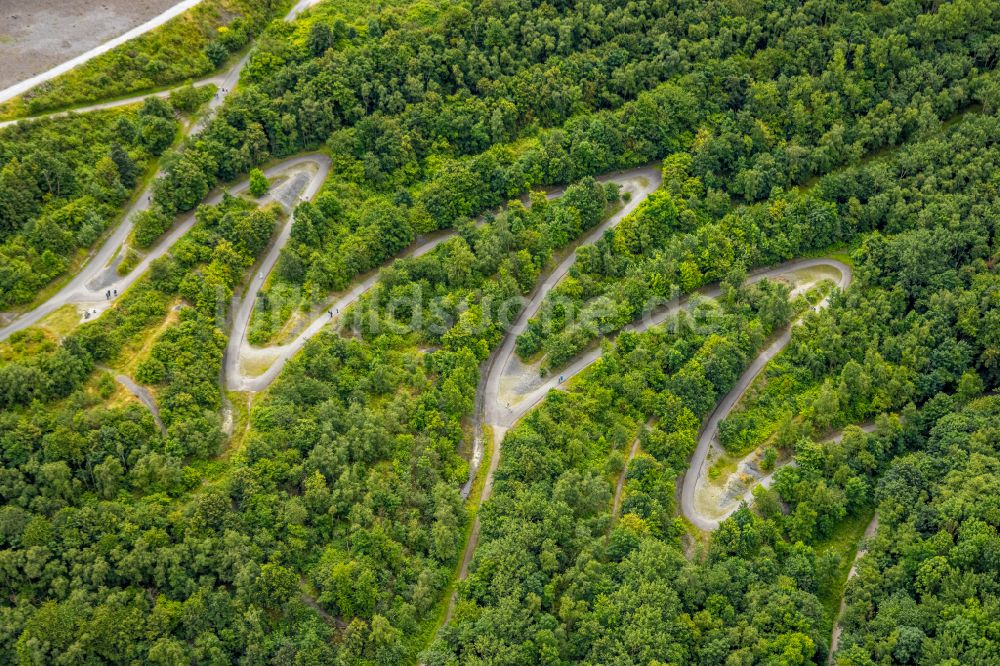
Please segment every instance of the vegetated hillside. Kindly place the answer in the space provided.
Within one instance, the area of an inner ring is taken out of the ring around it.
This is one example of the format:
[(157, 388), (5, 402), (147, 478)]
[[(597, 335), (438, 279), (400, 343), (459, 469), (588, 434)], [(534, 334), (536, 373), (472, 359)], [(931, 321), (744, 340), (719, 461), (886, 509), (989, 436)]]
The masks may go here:
[(872, 664), (888, 655), (893, 663), (990, 663), (996, 656), (994, 633), (1000, 608), (996, 592), (1000, 540), (997, 533), (997, 487), (1000, 464), (997, 453), (999, 399), (994, 396), (966, 402), (970, 396), (940, 396), (933, 411), (922, 417), (929, 434), (923, 449), (903, 455), (892, 462), (877, 485), (875, 496), (882, 526), (877, 537), (868, 544), (868, 551), (847, 591), (848, 606), (839, 664)]
[(30, 302), (40, 289), (71, 266), (81, 250), (88, 250), (109, 226), (121, 217), (122, 208), (148, 174), (157, 157), (172, 144), (179, 127), (169, 104), (153, 98), (140, 106), (30, 122), (0, 129), (0, 308)]
[[(349, 3), (265, 32), (237, 91), (212, 122), (168, 163), (135, 237), (149, 244), (214, 186), (277, 157), (319, 148), (336, 162), (321, 195), (297, 207), (290, 238), (253, 323), (256, 341), (269, 341), (297, 308), (313, 306), (395, 256), (420, 234), (453, 227), (458, 234), (423, 257), (393, 261), (352, 313), (308, 343), (263, 395), (223, 395), (218, 383), (228, 331), (226, 306), (283, 220), (233, 197), (198, 210), (198, 224), (107, 313), (64, 337), (29, 329), (0, 344), (0, 663), (102, 662), (212, 663), (826, 663), (836, 608), (862, 527), (876, 508), (885, 521), (849, 590), (839, 663), (992, 663), (996, 654), (996, 511), (971, 509), (962, 488), (986, 487), (997, 441), (989, 420), (1000, 368), (997, 257), (997, 9), (991, 2), (538, 2), (487, 2)], [(587, 177), (663, 159), (664, 185), (614, 231), (579, 255), (577, 268), (558, 288), (568, 313), (603, 302), (599, 329), (576, 328), (574, 316), (534, 323), (517, 345), (526, 358), (543, 351), (554, 370), (602, 333), (616, 332), (647, 305), (721, 281), (724, 295), (696, 306), (677, 325), (619, 337), (599, 362), (505, 435), (492, 498), (480, 506), (459, 497), (481, 364), (503, 339), (508, 321), (492, 304), (530, 294), (557, 252), (607, 215), (618, 195)], [(789, 347), (768, 370), (734, 437), (770, 441), (798, 462), (700, 544), (694, 543), (672, 500), (703, 418), (794, 310), (781, 286), (742, 284), (750, 268), (846, 245), (857, 274), (851, 289), (795, 329)], [(99, 365), (130, 374), (151, 388), (163, 411), (164, 434)], [(577, 182), (561, 197), (473, 219), (533, 187)], [(456, 584), (456, 567), (475, 512), (483, 527), (468, 579)], [(877, 428), (828, 441), (831, 431), (872, 419)], [(626, 485), (619, 516), (611, 516), (612, 492), (621, 472)], [(765, 402), (769, 381), (785, 387), (779, 408)], [(229, 399), (236, 424), (228, 437), (219, 408)], [(451, 589), (458, 589), (454, 616), (441, 627)]]
[[(553, 393), (537, 414), (507, 436), (493, 498), (482, 508), (484, 537), (461, 593), (455, 621), (440, 631), (427, 663), (489, 662), (514, 653), (517, 664), (549, 659), (588, 663), (629, 662), (697, 663), (715, 656), (758, 663), (780, 658), (796, 663), (825, 662), (832, 618), (822, 602), (838, 595), (853, 549), (837, 543), (840, 526), (879, 511), (886, 532), (905, 531), (909, 511), (924, 511), (900, 497), (908, 469), (919, 475), (904, 496), (930, 502), (949, 469), (961, 475), (970, 446), (982, 458), (969, 463), (968, 475), (987, 474), (998, 450), (995, 429), (956, 431), (945, 424), (967, 422), (957, 414), (1000, 379), (997, 357), (996, 192), (990, 178), (999, 155), (1000, 123), (995, 116), (973, 116), (943, 135), (917, 142), (884, 159), (822, 178), (805, 202), (831, 211), (844, 227), (873, 229), (852, 254), (859, 283), (824, 312), (808, 315), (766, 381), (778, 384), (792, 417), (777, 426), (777, 436), (798, 464), (779, 470), (773, 489), (756, 494), (753, 510), (741, 509), (712, 534), (702, 560), (686, 561), (680, 538), (686, 528), (674, 515), (674, 480), (684, 471), (701, 420), (760, 346), (767, 328), (743, 323), (688, 357), (668, 347), (682, 343), (662, 333), (626, 334), (570, 394)], [(870, 572), (852, 584), (847, 638), (837, 664), (870, 664), (890, 652), (890, 663), (907, 663), (912, 655), (927, 654), (932, 664), (957, 654), (959, 663), (988, 663), (996, 649), (988, 609), (996, 609), (996, 563), (989, 557), (953, 575), (975, 577), (958, 597), (939, 576), (922, 613), (906, 611), (924, 591), (886, 571), (882, 591)], [(947, 525), (933, 513), (925, 529), (944, 550), (897, 545), (879, 532), (872, 568), (880, 570), (893, 556), (925, 571), (963, 542), (963, 521), (978, 535), (965, 548), (988, 550), (998, 539), (996, 518), (987, 511), (959, 513)], [(621, 521), (610, 518), (608, 473), (620, 468), (624, 451), (637, 435), (643, 453), (628, 465)], [(677, 242), (696, 256), (716, 255), (736, 234), (709, 234)], [(873, 434), (851, 429), (840, 441), (826, 439), (830, 432), (875, 418)], [(780, 246), (801, 230), (786, 224), (768, 238)], [(894, 650), (896, 621), (907, 624), (906, 644)], [(754, 255), (735, 245), (737, 267)], [(928, 616), (964, 618), (963, 628)], [(772, 212), (786, 205), (782, 194), (766, 205)], [(941, 460), (939, 478), (924, 460)], [(741, 210), (745, 221), (754, 220), (756, 206)]]
[(290, 0), (205, 0), (164, 24), (101, 55), (55, 78), (0, 106), (0, 119), (13, 118), (122, 97), (138, 92), (163, 87), (208, 75), (249, 44), (273, 18), (277, 17), (291, 5)]

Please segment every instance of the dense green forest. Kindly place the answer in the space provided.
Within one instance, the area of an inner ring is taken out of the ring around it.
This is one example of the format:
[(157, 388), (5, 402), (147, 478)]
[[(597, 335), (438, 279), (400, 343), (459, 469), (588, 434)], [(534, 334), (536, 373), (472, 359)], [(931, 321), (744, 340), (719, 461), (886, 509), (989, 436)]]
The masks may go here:
[[(991, 266), (997, 258), (994, 172), (999, 124), (994, 116), (975, 116), (943, 135), (915, 143), (884, 159), (822, 178), (815, 188), (818, 206), (830, 205), (842, 224), (876, 230), (851, 253), (862, 284), (836, 299), (829, 311), (808, 316), (766, 378), (767, 389), (736, 416), (749, 422), (733, 428), (750, 437), (763, 420), (799, 464), (779, 470), (773, 489), (758, 494), (753, 512), (743, 508), (711, 535), (702, 563), (685, 561), (681, 526), (673, 518), (673, 481), (685, 466), (699, 422), (748, 361), (735, 338), (724, 355), (735, 367), (667, 352), (658, 334), (624, 335), (572, 394), (581, 406), (574, 408), (559, 394), (551, 395), (536, 417), (508, 435), (493, 500), (483, 507), (483, 535), (454, 623), (441, 631), (427, 663), (494, 663), (516, 654), (510, 663), (545, 661), (603, 663), (616, 660), (691, 663), (737, 657), (747, 663), (802, 663), (825, 660), (832, 617), (822, 609), (843, 563), (827, 545), (841, 522), (879, 510), (884, 529), (902, 529), (920, 487), (901, 480), (895, 466), (916, 471), (923, 460), (966, 459), (962, 446), (996, 459), (997, 428), (940, 441), (951, 419), (977, 429), (976, 417), (956, 414), (997, 381), (997, 299), (1000, 283)], [(887, 648), (899, 664), (918, 654), (925, 631), (930, 664), (964, 649), (958, 663), (990, 663), (997, 650), (988, 620), (966, 626), (976, 633), (961, 637), (925, 616), (906, 636), (907, 645), (892, 653), (901, 601), (890, 589), (853, 600), (849, 617), (856, 623), (843, 664), (879, 663)], [(998, 604), (995, 563), (982, 562), (982, 579), (937, 600), (933, 614), (990, 613)], [(621, 464), (622, 451), (647, 421), (639, 435), (644, 454), (629, 463), (622, 520), (612, 523), (605, 474)], [(841, 441), (822, 441), (826, 432), (877, 416), (874, 434), (850, 430)], [(576, 447), (596, 437), (570, 434), (589, 423), (600, 433), (622, 432), (589, 453)], [(960, 537), (966, 514), (961, 512), (937, 533), (944, 548)], [(974, 510), (968, 516), (986, 550), (997, 541), (997, 524), (976, 522)], [(936, 555), (932, 548), (905, 550), (913, 567)], [(787, 224), (768, 238), (780, 246), (800, 230)], [(883, 635), (869, 635), (868, 621), (882, 612), (885, 603)], [(712, 234), (704, 244), (686, 243), (697, 254), (711, 251), (711, 240), (732, 237)], [(962, 489), (965, 504), (981, 501), (972, 485)], [(891, 583), (919, 598), (919, 583)], [(605, 417), (594, 407), (592, 392), (604, 398)], [(978, 461), (968, 474), (988, 473), (989, 463)], [(934, 489), (928, 488), (920, 501), (933, 502)], [(875, 543), (899, 544), (881, 533)], [(780, 211), (781, 197), (767, 204)], [(637, 414), (622, 425), (620, 414)], [(742, 323), (739, 334), (756, 328)]]
[[(998, 505), (1000, 341), (998, 219), (1000, 8), (988, 0), (920, 1), (420, 0), (376, 3), (331, 1), (295, 22), (272, 22), (255, 41), (239, 87), (204, 128), (171, 151), (181, 121), (170, 103), (36, 121), (0, 130), (0, 305), (24, 304), (79, 262), (158, 166), (149, 211), (135, 217), (135, 244), (150, 247), (185, 211), (196, 210), (194, 226), (99, 318), (60, 331), (49, 319), (0, 341), (0, 663), (495, 664), (826, 664), (835, 625), (844, 628), (832, 664), (994, 664), (1000, 662), (1000, 511)], [(675, 493), (707, 417), (753, 359), (795, 319), (790, 341), (720, 426), (721, 446), (735, 457), (761, 448), (782, 463), (771, 484), (709, 534), (684, 520)], [(599, 344), (601, 359), (561, 386), (488, 448), (502, 447), (489, 499), (480, 503), (485, 464), (465, 500), (483, 379), (521, 306), (562, 256), (577, 257), (515, 342), (518, 357), (552, 374)], [(376, 267), (376, 284), (302, 348), (262, 393), (225, 391), (223, 378), (234, 296), (262, 280), (248, 337), (255, 344), (273, 343)], [(318, 149), (334, 163), (319, 195), (288, 210), (235, 195), (203, 205), (209, 191), (283, 157)], [(844, 293), (822, 285), (800, 296), (778, 281), (746, 282), (751, 271), (800, 257), (833, 255), (850, 264), (855, 280)], [(600, 174), (653, 163), (663, 184), (592, 245), (575, 242), (628, 202)], [(262, 29), (262, 17), (213, 60), (214, 38), (186, 55), (218, 64)], [(646, 332), (622, 332), (627, 324), (684, 299), (685, 308)], [(271, 276), (254, 268), (286, 223), (291, 235)], [(422, 256), (399, 257), (408, 246), (449, 230), (455, 233)], [(157, 418), (115, 379), (128, 375), (153, 397)], [(457, 576), (475, 519), (480, 529), (467, 578)], [(848, 578), (864, 527), (877, 514), (878, 528)], [(531, 190), (565, 184), (552, 199)], [(694, 293), (721, 284), (717, 299)]]

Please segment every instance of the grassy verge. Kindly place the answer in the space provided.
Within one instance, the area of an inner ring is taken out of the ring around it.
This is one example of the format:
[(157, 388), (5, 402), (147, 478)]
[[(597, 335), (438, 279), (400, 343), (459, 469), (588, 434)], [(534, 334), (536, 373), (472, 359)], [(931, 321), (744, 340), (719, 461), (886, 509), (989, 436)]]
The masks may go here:
[(815, 549), (818, 558), (826, 553), (833, 552), (840, 558), (834, 579), (834, 583), (826, 593), (818, 595), (820, 600), (823, 605), (832, 628), (847, 581), (848, 575), (852, 566), (861, 540), (867, 527), (872, 519), (875, 511), (868, 511), (856, 516), (847, 518), (839, 523), (830, 537), (816, 544)]
[(51, 313), (37, 324), (38, 327), (42, 328), (60, 338), (62, 338), (74, 329), (79, 323), (81, 316), (78, 306), (70, 304), (67, 304)]

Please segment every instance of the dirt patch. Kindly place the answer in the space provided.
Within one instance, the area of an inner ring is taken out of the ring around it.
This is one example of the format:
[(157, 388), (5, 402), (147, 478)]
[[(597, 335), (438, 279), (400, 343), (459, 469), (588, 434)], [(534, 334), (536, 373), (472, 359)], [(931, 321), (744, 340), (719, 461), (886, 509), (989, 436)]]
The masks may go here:
[(540, 387), (548, 379), (540, 374), (541, 360), (526, 364), (513, 354), (501, 377), (498, 401), (503, 404), (516, 405), (521, 402), (531, 393)]
[(179, 0), (0, 0), (0, 68), (0, 88), (4, 88), (54, 67), (140, 25), (176, 4)]

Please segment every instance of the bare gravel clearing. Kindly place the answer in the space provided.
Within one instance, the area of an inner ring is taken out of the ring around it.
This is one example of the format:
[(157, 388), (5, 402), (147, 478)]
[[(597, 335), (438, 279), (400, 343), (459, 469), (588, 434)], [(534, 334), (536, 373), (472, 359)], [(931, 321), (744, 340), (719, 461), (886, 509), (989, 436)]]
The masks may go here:
[(47, 70), (140, 25), (176, 4), (178, 0), (0, 0), (0, 88), (6, 87)]

